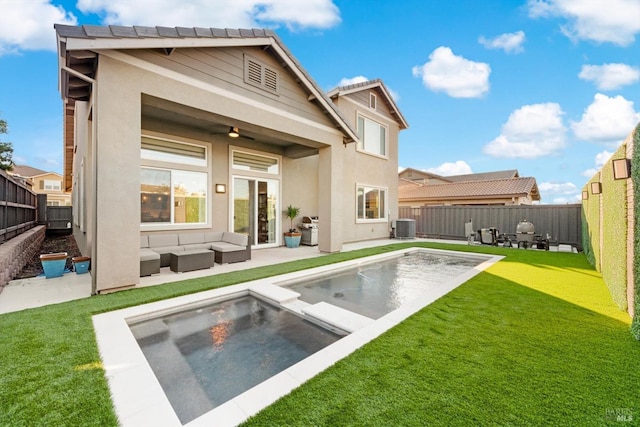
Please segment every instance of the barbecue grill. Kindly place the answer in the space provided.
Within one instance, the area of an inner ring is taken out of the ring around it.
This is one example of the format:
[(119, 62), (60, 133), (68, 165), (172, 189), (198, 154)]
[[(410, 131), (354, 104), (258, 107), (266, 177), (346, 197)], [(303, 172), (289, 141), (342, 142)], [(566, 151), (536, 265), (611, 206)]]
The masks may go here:
[(537, 249), (542, 249), (549, 250), (549, 243), (548, 239), (544, 238), (540, 235), (535, 235), (535, 228), (533, 224), (529, 221), (525, 219), (517, 224), (516, 231), (516, 239), (518, 248), (522, 248), (526, 249), (533, 246), (535, 244)]

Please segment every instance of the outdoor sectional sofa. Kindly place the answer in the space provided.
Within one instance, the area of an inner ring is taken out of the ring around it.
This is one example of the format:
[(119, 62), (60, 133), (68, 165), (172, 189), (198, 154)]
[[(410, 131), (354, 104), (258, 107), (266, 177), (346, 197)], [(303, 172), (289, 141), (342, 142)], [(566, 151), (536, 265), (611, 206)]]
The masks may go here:
[(220, 264), (244, 261), (251, 259), (251, 249), (247, 235), (230, 232), (192, 232), (190, 233), (152, 234), (141, 236), (140, 251), (140, 275), (144, 276), (159, 273), (161, 267), (167, 267), (171, 265), (171, 253), (178, 253), (184, 251), (190, 251), (194, 252), (205, 250), (214, 251), (214, 259), (216, 263)]

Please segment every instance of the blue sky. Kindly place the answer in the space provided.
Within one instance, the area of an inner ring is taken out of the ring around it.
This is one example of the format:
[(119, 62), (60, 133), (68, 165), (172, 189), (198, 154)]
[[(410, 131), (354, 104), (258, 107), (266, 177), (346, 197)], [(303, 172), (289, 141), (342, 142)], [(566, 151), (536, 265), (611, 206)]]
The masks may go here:
[(640, 121), (640, 0), (452, 0), (378, 1), (346, 0), (182, 0), (0, 0), (0, 117), (8, 122), (10, 134), (0, 136), (0, 141), (13, 143), (15, 162), (57, 172), (62, 171), (62, 103), (58, 92), (54, 23), (183, 26), (274, 29), (322, 89), (366, 79), (382, 78), (411, 127), (401, 133), (399, 166), (426, 170), (444, 175), (518, 169), (521, 175), (536, 177), (544, 203), (577, 202), (582, 186)]

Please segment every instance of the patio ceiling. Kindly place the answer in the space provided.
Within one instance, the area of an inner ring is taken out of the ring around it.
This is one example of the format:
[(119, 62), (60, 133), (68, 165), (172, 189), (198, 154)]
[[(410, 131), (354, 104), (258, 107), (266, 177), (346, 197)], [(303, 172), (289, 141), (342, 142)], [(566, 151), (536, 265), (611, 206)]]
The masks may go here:
[[(319, 148), (323, 146), (321, 143), (259, 126), (173, 102), (147, 95), (142, 96), (142, 115), (143, 127), (153, 129), (156, 124), (162, 124), (162, 129), (166, 130), (168, 126), (180, 129), (198, 132), (210, 140), (218, 136), (228, 138), (233, 141), (233, 145), (243, 146), (249, 148), (256, 148), (285, 156), (291, 158), (299, 158), (317, 154)], [(238, 127), (243, 138), (232, 138), (226, 136), (230, 127)]]

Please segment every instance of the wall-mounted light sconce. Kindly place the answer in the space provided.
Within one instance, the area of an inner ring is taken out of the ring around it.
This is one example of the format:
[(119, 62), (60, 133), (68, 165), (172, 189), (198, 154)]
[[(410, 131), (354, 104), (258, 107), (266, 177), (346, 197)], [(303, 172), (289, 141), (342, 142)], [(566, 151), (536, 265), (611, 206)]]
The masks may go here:
[(592, 182), (591, 185), (591, 193), (594, 194), (601, 194), (602, 190), (602, 187), (600, 182)]
[(624, 158), (622, 159), (616, 159), (612, 161), (613, 173), (615, 180), (622, 179), (628, 179), (631, 175), (630, 170), (631, 172), (631, 164), (629, 159)]
[(588, 191), (582, 191), (582, 200), (588, 200)]
[(240, 136), (239, 130), (238, 127), (230, 127), (228, 134), (229, 137), (236, 138)]
[(216, 184), (215, 187), (215, 192), (218, 193), (226, 193), (226, 184)]

